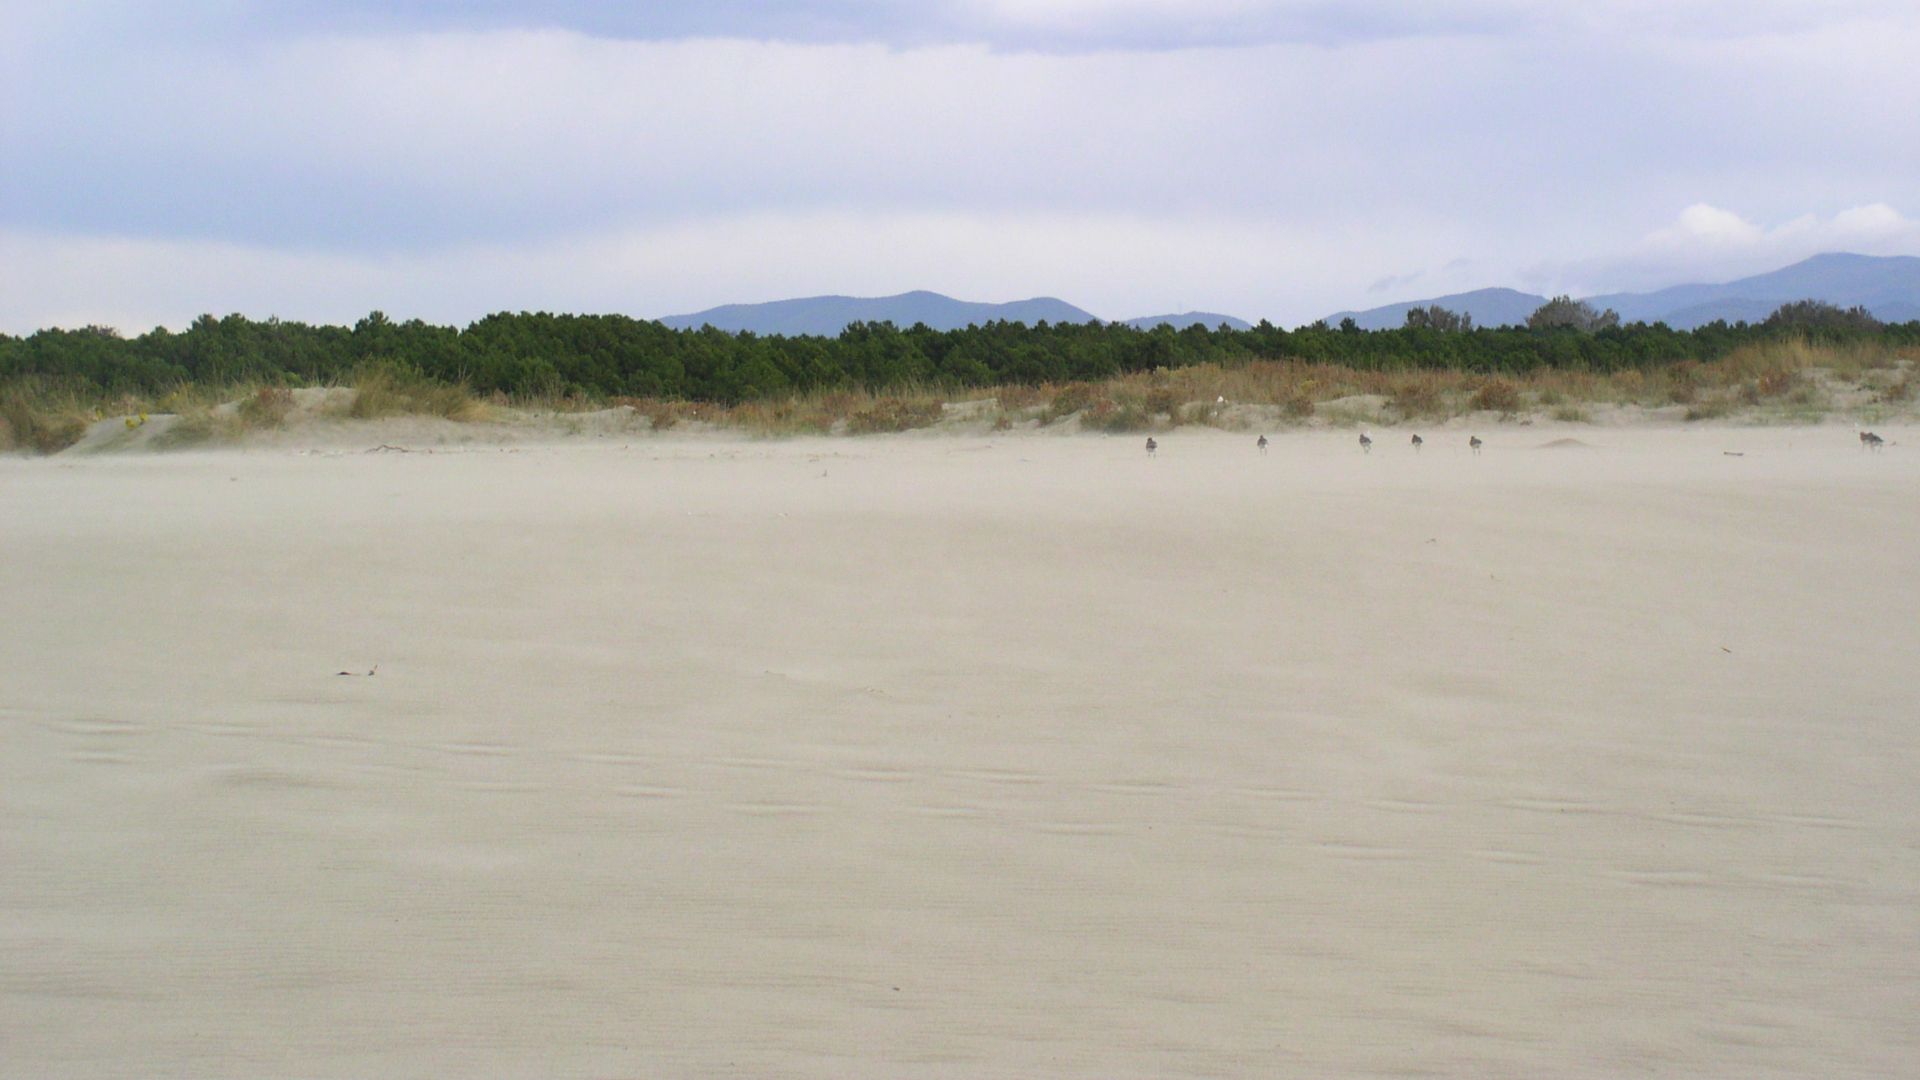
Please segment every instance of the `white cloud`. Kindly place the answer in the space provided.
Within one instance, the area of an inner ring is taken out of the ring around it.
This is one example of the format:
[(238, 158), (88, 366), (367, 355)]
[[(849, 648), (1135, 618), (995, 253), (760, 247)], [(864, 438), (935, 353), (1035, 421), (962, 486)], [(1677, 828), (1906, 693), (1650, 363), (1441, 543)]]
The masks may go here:
[[(227, 20), (199, 19), (195, 35), (125, 38), (115, 26), (156, 27), (170, 8), (121, 0), (69, 21), (41, 3), (28, 31), (0, 24), (0, 44), (32, 42), (0, 75), (0, 324), (15, 330), (53, 322), (180, 320), (207, 309), (346, 319), (373, 307), (455, 321), (498, 307), (596, 308), (650, 314), (781, 295), (936, 288), (984, 300), (1050, 292), (1112, 316), (1197, 306), (1293, 323), (1370, 300), (1367, 287), (1391, 270), (1421, 294), (1538, 280), (1598, 291), (1755, 268), (1812, 245), (1889, 250), (1920, 244), (1896, 206), (1920, 207), (1918, 12), (1883, 0), (1561, 4), (1535, 0), (1462, 0), (1432, 5), (1261, 0), (949, 0), (934, 40), (997, 43), (924, 45), (602, 38), (571, 30), (333, 32), (217, 37)], [(1008, 52), (1016, 24), (1167, 46), (1198, 24), (1236, 27), (1228, 48)], [(1637, 245), (1618, 240), (1697, 203)], [(1328, 23), (1345, 30), (1291, 37), (1275, 28)], [(836, 6), (906, 11), (888, 0)]]
[(1704, 203), (1697, 203), (1685, 209), (1674, 224), (1649, 235), (1644, 242), (1645, 246), (1663, 249), (1683, 249), (1697, 246), (1718, 247), (1749, 247), (1765, 238), (1764, 230), (1733, 212)]
[(1843, 249), (1863, 253), (1902, 251), (1920, 246), (1920, 223), (1883, 203), (1876, 203), (1842, 210), (1826, 218), (1806, 214), (1770, 227), (1758, 225), (1731, 211), (1700, 203), (1685, 209), (1673, 225), (1651, 233), (1639, 244), (1639, 251), (1680, 257), (1731, 258), (1753, 264), (1794, 260), (1818, 253)]
[(1588, 293), (1652, 289), (1683, 282), (1719, 282), (1775, 269), (1817, 254), (1841, 251), (1874, 255), (1920, 254), (1920, 222), (1881, 202), (1844, 209), (1826, 216), (1804, 214), (1770, 225), (1758, 224), (1730, 210), (1699, 202), (1684, 209), (1670, 225), (1650, 232), (1628, 248), (1586, 259), (1537, 265), (1526, 274), (1527, 284), (1543, 290)]

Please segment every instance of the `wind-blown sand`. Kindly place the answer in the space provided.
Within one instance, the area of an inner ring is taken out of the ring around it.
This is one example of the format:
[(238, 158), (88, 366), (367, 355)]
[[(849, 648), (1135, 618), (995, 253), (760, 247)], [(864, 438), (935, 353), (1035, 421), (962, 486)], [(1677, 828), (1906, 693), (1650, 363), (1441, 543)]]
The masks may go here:
[(1920, 449), (1860, 452), (1850, 429), (1588, 431), (1579, 453), (1539, 449), (1556, 431), (1492, 430), (1481, 458), (1449, 432), (1415, 455), (1393, 432), (1362, 457), (1351, 435), (1281, 435), (1261, 458), (1248, 437), (1174, 432), (1149, 461), (1134, 438), (900, 438), (795, 442), (695, 440), (424, 454), (201, 454), (0, 460), (0, 1074), (20, 1077), (1912, 1076), (1920, 1054)]

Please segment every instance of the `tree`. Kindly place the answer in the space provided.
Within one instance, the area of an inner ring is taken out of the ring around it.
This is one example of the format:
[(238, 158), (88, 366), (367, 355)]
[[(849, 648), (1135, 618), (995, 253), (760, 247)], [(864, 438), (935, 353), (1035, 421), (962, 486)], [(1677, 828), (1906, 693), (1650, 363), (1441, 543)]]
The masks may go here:
[(1884, 324), (1862, 305), (1844, 309), (1834, 304), (1812, 299), (1784, 303), (1768, 316), (1764, 324), (1768, 328), (1819, 331), (1877, 331)]
[(1421, 307), (1414, 307), (1407, 312), (1405, 326), (1410, 329), (1430, 329), (1446, 332), (1464, 332), (1473, 330), (1471, 314), (1457, 313), (1436, 305)]
[(1611, 309), (1599, 311), (1585, 301), (1575, 301), (1571, 297), (1563, 295), (1552, 299), (1537, 309), (1528, 317), (1527, 326), (1532, 329), (1572, 328), (1585, 333), (1618, 327), (1621, 321), (1618, 313)]

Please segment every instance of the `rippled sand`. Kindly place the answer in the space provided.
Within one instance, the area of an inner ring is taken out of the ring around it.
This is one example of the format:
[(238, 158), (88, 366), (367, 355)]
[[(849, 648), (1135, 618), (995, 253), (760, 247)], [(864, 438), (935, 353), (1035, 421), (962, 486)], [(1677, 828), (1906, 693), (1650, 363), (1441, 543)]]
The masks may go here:
[(1550, 434), (1506, 429), (1476, 459), (1449, 433), (1417, 455), (1389, 433), (1363, 458), (1349, 436), (1281, 436), (1264, 459), (1241, 437), (1172, 433), (1151, 462), (1133, 439), (1023, 437), (744, 443), (674, 440), (508, 452), (196, 455), (0, 461), (0, 1075), (26, 1077), (1913, 1076), (1920, 1066), (1920, 442), (1869, 456), (1846, 430), (1602, 431), (1549, 450)]

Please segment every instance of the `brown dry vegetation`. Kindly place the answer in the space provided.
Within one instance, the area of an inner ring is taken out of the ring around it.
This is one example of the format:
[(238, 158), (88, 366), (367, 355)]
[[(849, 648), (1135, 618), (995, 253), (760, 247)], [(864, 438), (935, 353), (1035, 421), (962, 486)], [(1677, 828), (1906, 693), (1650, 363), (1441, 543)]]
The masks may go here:
[(382, 365), (361, 370), (353, 380), (356, 392), (345, 411), (346, 416), (358, 419), (368, 419), (396, 415), (430, 415), (458, 421), (478, 420), (484, 416), (486, 406), (464, 386), (439, 382), (400, 368)]
[[(1347, 425), (1442, 421), (1479, 412), (1585, 423), (1599, 406), (1662, 410), (1691, 420), (1734, 417), (1762, 422), (1815, 422), (1833, 412), (1874, 420), (1911, 408), (1920, 350), (1861, 345), (1824, 346), (1793, 341), (1742, 347), (1720, 360), (1605, 372), (1553, 368), (1502, 376), (1433, 369), (1368, 370), (1294, 361), (1251, 361), (1139, 372), (1099, 381), (947, 390), (931, 386), (906, 386), (889, 391), (827, 390), (729, 405), (657, 399), (616, 399), (658, 432), (693, 423), (767, 436), (887, 433), (931, 427), (949, 419), (1003, 430), (1076, 421), (1082, 429), (1109, 432), (1160, 430), (1185, 424), (1231, 428), (1308, 423)], [(45, 384), (20, 379), (0, 388), (0, 450), (57, 451), (81, 438), (89, 422), (103, 418), (172, 413), (182, 418), (163, 441), (167, 446), (228, 439), (284, 424), (294, 405), (291, 391), (276, 386), (180, 387), (156, 398), (85, 402)], [(424, 414), (460, 421), (483, 420), (494, 407), (566, 413), (605, 408), (609, 402), (567, 398), (479, 400), (464, 389), (383, 364), (362, 370), (353, 381), (357, 392), (338, 414), (358, 419)], [(959, 399), (974, 404), (950, 412), (945, 405)]]
[(21, 449), (44, 453), (53, 452), (70, 445), (84, 434), (91, 413), (72, 397), (25, 380), (0, 389), (0, 452)]
[(294, 401), (291, 390), (281, 387), (262, 386), (251, 395), (241, 399), (236, 413), (241, 419), (254, 426), (269, 427), (282, 425), (293, 407)]

